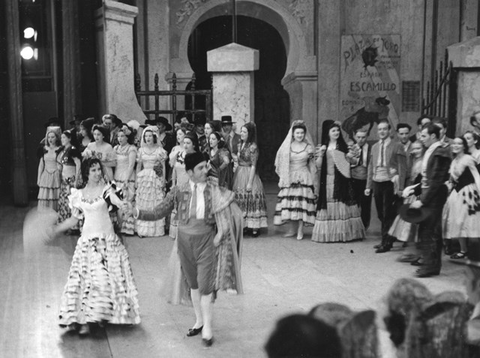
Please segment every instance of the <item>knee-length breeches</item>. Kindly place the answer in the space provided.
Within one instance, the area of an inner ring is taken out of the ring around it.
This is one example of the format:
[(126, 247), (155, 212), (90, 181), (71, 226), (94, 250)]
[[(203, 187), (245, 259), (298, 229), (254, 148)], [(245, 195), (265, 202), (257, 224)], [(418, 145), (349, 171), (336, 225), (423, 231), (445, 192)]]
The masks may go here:
[(199, 289), (200, 295), (208, 295), (214, 291), (216, 251), (213, 241), (216, 233), (214, 226), (206, 225), (203, 219), (191, 219), (187, 225), (179, 225), (178, 230), (178, 252), (180, 259), (182, 270), (191, 289)]

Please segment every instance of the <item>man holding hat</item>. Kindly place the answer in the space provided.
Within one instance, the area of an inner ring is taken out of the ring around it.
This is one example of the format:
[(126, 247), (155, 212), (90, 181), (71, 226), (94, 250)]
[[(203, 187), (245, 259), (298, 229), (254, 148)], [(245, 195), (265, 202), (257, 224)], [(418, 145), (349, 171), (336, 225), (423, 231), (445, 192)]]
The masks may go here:
[(234, 193), (207, 181), (208, 166), (205, 158), (202, 153), (196, 152), (185, 155), (185, 167), (190, 179), (187, 183), (173, 188), (159, 205), (152, 211), (134, 209), (134, 217), (143, 220), (157, 220), (170, 214), (174, 208), (177, 212), (178, 228), (177, 244), (179, 256), (183, 273), (190, 288), (191, 297), (197, 322), (188, 331), (186, 336), (191, 337), (202, 333), (203, 343), (207, 348), (213, 344), (212, 316), (214, 298), (218, 289), (234, 289), (239, 293), (243, 293), (239, 268), (242, 233), (243, 232), (241, 211), (234, 201)]
[[(446, 144), (440, 140), (440, 128), (433, 123), (429, 123), (421, 130), (420, 140), (427, 149), (422, 162), (421, 181), (421, 185), (416, 186), (415, 188), (409, 187), (404, 190), (408, 193), (412, 192), (420, 198), (411, 204), (409, 209), (419, 209), (420, 213), (423, 218), (419, 223), (418, 236), (419, 240), (418, 244), (418, 248), (422, 258), (422, 262), (420, 268), (416, 271), (417, 277), (427, 277), (440, 274), (441, 266), (442, 236), (441, 220), (441, 216), (443, 208), (448, 196), (448, 189), (444, 184), (449, 178), (449, 171), (451, 160), (450, 150)], [(404, 220), (412, 222), (408, 218), (404, 217)]]

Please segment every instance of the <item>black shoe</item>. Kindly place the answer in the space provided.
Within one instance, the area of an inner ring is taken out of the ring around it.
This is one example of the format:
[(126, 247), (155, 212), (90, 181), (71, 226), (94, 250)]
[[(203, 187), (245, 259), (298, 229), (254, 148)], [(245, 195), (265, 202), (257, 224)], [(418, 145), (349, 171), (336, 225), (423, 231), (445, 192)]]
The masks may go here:
[(213, 336), (209, 339), (202, 338), (202, 342), (205, 348), (206, 347), (210, 347), (212, 346), (214, 341), (214, 337)]
[(407, 263), (411, 263), (415, 261), (419, 260), (418, 256), (417, 256), (413, 254), (403, 254), (396, 260), (399, 262)]
[(391, 244), (386, 244), (381, 246), (374, 252), (379, 253), (383, 253), (387, 252), (391, 250), (392, 246)]
[(415, 266), (422, 266), (423, 264), (420, 260), (422, 259), (418, 258), (415, 260), (410, 262), (410, 265)]
[(197, 335), (202, 332), (203, 326), (202, 326), (198, 328), (193, 328), (189, 329), (186, 335), (188, 337), (192, 337)]
[(374, 247), (374, 249), (378, 249), (383, 246), (381, 242), (380, 244), (374, 245), (373, 249)]
[(439, 275), (440, 274), (440, 270), (439, 268), (431, 267), (423, 267), (417, 270), (416, 271), (416, 277), (423, 278)]

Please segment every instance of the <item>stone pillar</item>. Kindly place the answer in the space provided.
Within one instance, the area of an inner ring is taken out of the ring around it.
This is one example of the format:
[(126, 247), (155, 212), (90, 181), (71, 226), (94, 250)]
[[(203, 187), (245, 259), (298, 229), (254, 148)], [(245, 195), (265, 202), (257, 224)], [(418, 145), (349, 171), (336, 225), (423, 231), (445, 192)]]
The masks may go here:
[(458, 71), (457, 98), (457, 108), (456, 117), (457, 121), (456, 130), (456, 134), (462, 134), (467, 130), (472, 128), (469, 122), (469, 119), (473, 112), (480, 110), (480, 36), (475, 38), (449, 46), (448, 51), (449, 59), (452, 63), (453, 68)]
[(113, 113), (125, 121), (134, 119), (142, 122), (147, 118), (138, 104), (135, 93), (133, 46), (133, 27), (134, 19), (138, 13), (137, 7), (110, 0), (104, 0), (102, 8), (96, 10), (97, 49), (99, 92), (100, 99), (99, 108), (99, 117), (106, 113)]
[(298, 120), (303, 120), (312, 136), (313, 141), (316, 143), (317, 139), (317, 133), (319, 129), (317, 129), (321, 122), (317, 121), (317, 72), (305, 72), (295, 71), (282, 80), (282, 84), (288, 93), (290, 98), (291, 110), (290, 117), (291, 121)]
[(24, 134), (23, 105), (22, 96), (22, 75), (20, 49), (19, 14), (18, 0), (7, 0), (5, 17), (7, 33), (8, 83), (9, 81), (9, 94), (11, 138), (13, 161), (13, 172), (12, 177), (13, 199), (15, 205), (24, 206), (28, 204), (28, 195), (26, 165)]
[(254, 121), (254, 82), (253, 71), (259, 70), (259, 51), (234, 43), (232, 43), (207, 52), (207, 70), (213, 73), (213, 119), (220, 120), (222, 115), (231, 115), (234, 122), (236, 122), (236, 131), (239, 132), (241, 127), (247, 122)]

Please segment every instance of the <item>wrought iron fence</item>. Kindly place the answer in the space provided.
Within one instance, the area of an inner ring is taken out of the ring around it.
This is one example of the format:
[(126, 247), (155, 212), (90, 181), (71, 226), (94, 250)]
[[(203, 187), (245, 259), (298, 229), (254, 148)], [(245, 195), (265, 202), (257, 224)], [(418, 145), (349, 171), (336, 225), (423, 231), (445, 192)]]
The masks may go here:
[(433, 78), (427, 82), (426, 89), (426, 97), (423, 98), (422, 103), (422, 114), (427, 114), (433, 116), (445, 118), (448, 120), (448, 135), (453, 136), (456, 126), (457, 92), (457, 76), (456, 72), (453, 68), (452, 63), (448, 61), (448, 53), (446, 50), (444, 60), (440, 62), (439, 69), (436, 69)]
[[(183, 114), (193, 123), (196, 117), (204, 115), (207, 121), (211, 120), (212, 116), (212, 90), (197, 90), (195, 87), (196, 78), (194, 72), (189, 84), (185, 90), (177, 90), (177, 78), (174, 72), (170, 80), (171, 90), (159, 90), (159, 77), (157, 72), (154, 77), (154, 90), (141, 90), (141, 79), (139, 74), (137, 74), (135, 83), (137, 100), (148, 119), (157, 119), (160, 115), (167, 114), (172, 114), (172, 123), (176, 118), (179, 113)], [(160, 97), (169, 97), (169, 109), (165, 108), (160, 108)], [(183, 96), (185, 108), (178, 108), (178, 97)], [(197, 109), (198, 98), (203, 99)], [(153, 102), (153, 108), (149, 107)], [(144, 96), (144, 101), (141, 100)]]

